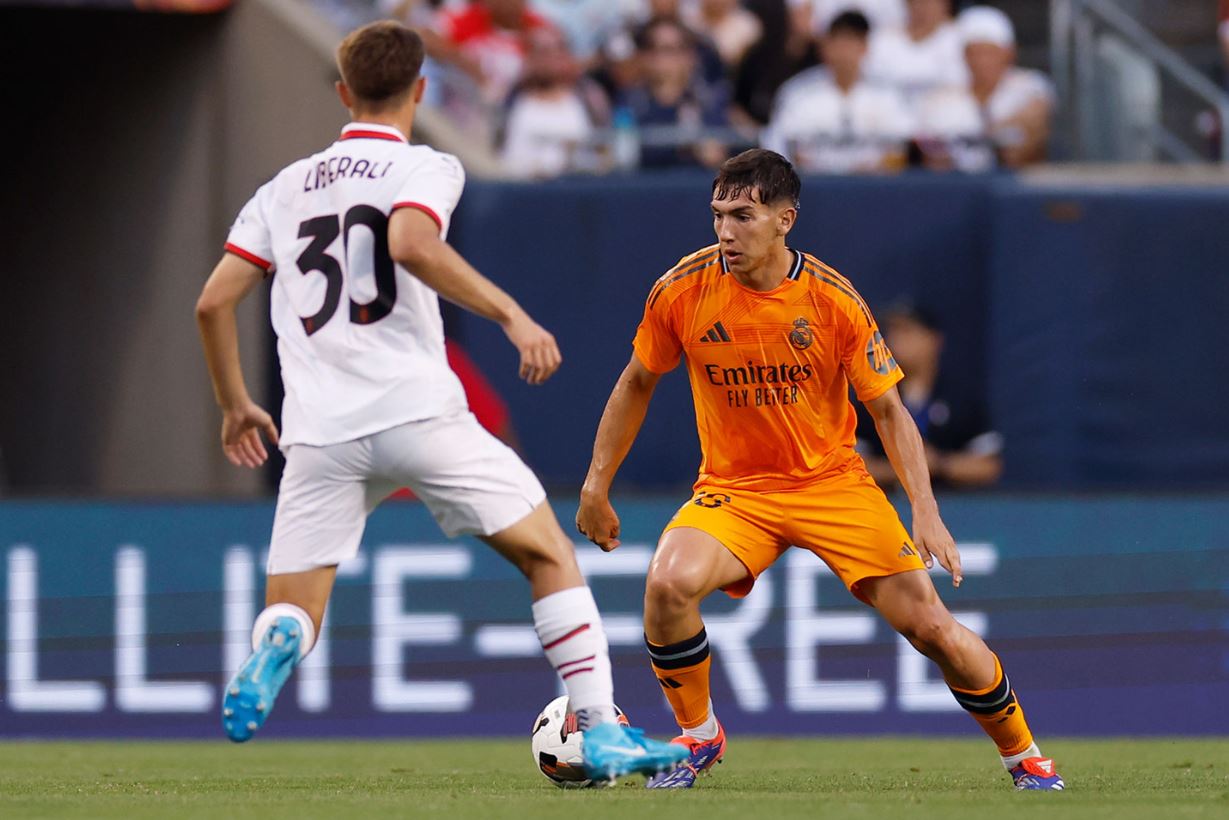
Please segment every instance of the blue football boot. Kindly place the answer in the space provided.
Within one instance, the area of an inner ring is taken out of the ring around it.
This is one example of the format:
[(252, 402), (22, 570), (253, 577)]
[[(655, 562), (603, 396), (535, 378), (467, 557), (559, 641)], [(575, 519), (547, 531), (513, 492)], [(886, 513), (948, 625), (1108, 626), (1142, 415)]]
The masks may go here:
[(1063, 790), (1065, 786), (1063, 779), (1058, 773), (1051, 758), (1033, 757), (1022, 761), (1010, 770), (1016, 790)]
[(643, 774), (650, 777), (674, 769), (688, 757), (688, 749), (674, 744), (657, 741), (644, 737), (643, 730), (610, 723), (603, 723), (586, 730), (583, 735), (582, 748), (585, 770), (588, 777), (596, 782), (603, 781), (612, 782), (619, 777), (630, 774)]
[(262, 639), (260, 647), (251, 654), (228, 684), (223, 699), (222, 720), (227, 735), (234, 742), (245, 742), (262, 726), (272, 709), (275, 699), (300, 659), (301, 625), (293, 618), (284, 616), (277, 619)]
[(649, 779), (646, 784), (646, 788), (654, 789), (663, 788), (670, 789), (689, 788), (693, 787), (699, 775), (705, 773), (722, 761), (726, 748), (726, 736), (723, 728), (718, 723), (718, 735), (710, 740), (701, 740), (684, 735), (674, 739), (671, 743), (688, 750), (688, 757), (684, 764), (671, 772), (666, 772)]

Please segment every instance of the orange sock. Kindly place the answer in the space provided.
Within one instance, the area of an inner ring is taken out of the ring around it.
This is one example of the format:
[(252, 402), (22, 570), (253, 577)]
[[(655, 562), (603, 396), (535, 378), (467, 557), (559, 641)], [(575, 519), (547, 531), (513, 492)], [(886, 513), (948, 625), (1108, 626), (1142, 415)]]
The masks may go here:
[(992, 686), (979, 690), (964, 690), (948, 685), (958, 703), (971, 714), (997, 746), (1002, 757), (1007, 758), (1021, 754), (1033, 746), (1033, 737), (1007, 677), (1003, 672), (997, 656), (995, 656), (995, 678)]
[(683, 641), (662, 646), (651, 643), (646, 636), (646, 644), (654, 671), (665, 693), (680, 727), (684, 729), (696, 728), (709, 718), (710, 689), (709, 682), (711, 659), (706, 630), (702, 629), (698, 634)]

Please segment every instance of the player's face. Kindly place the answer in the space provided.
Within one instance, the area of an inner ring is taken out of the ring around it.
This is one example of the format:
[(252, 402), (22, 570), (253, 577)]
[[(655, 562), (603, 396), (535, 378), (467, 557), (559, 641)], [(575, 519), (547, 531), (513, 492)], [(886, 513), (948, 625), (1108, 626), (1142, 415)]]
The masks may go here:
[(711, 203), (715, 232), (721, 251), (730, 270), (739, 273), (748, 273), (756, 270), (772, 256), (788, 229), (790, 220), (784, 212), (792, 209), (766, 204), (752, 198), (744, 192), (734, 199), (713, 199)]

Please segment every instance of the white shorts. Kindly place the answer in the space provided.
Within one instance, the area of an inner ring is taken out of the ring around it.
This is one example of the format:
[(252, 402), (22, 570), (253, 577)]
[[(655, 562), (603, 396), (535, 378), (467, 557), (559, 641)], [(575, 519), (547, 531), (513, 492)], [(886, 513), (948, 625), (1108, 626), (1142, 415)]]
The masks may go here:
[(492, 535), (527, 517), (547, 497), (541, 483), (515, 452), (482, 428), (469, 411), (456, 415), (408, 423), (358, 439), (328, 446), (291, 445), (286, 452), (286, 464), (280, 485), (267, 567), (268, 574), (294, 573), (337, 564), (356, 555), (369, 513), (391, 492), (408, 486), (428, 508), (446, 535)]

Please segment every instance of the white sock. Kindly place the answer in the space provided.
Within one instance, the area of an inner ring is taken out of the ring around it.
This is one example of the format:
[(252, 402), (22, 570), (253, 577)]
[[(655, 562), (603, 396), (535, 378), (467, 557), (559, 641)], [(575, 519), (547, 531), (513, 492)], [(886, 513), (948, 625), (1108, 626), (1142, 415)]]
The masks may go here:
[(682, 730), (683, 735), (699, 740), (711, 740), (717, 737), (719, 729), (711, 699), (710, 698), (708, 706), (708, 716), (706, 720), (698, 726), (691, 728)]
[(1034, 757), (1042, 757), (1041, 752), (1035, 743), (1023, 752), (1009, 757), (1001, 757), (1004, 767), (1008, 770), (1020, 764), (1023, 760)]
[(535, 628), (547, 658), (560, 676), (567, 691), (570, 710), (577, 715), (579, 727), (582, 731), (598, 723), (615, 723), (616, 715), (613, 700), (613, 689), (607, 639), (592, 593), (587, 586), (579, 586), (545, 596), (532, 604)]
[(305, 658), (314, 646), (316, 637), (314, 624), (309, 614), (298, 606), (288, 603), (276, 603), (267, 607), (257, 615), (252, 632), (252, 642), (253, 650), (258, 649), (263, 639), (279, 617), (290, 617), (295, 619), (300, 625), (302, 632), (299, 644), (299, 661)]

